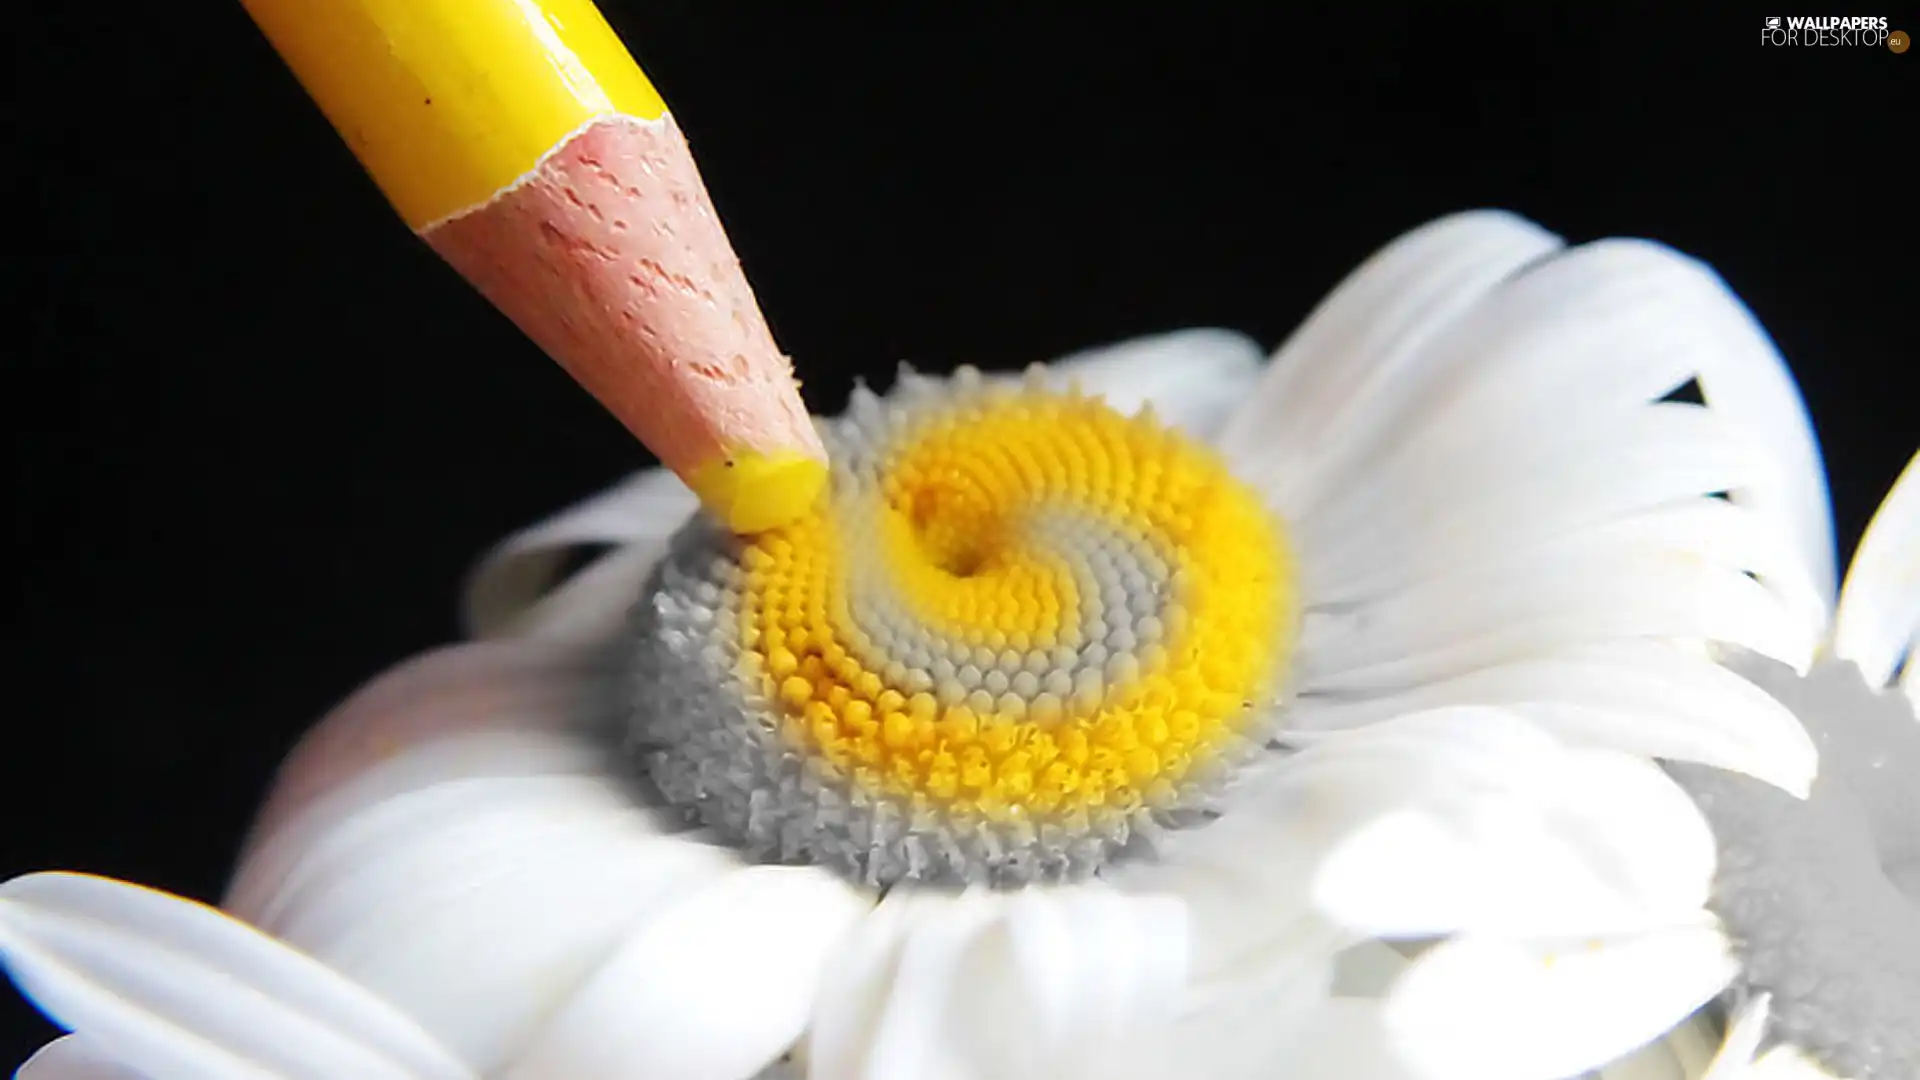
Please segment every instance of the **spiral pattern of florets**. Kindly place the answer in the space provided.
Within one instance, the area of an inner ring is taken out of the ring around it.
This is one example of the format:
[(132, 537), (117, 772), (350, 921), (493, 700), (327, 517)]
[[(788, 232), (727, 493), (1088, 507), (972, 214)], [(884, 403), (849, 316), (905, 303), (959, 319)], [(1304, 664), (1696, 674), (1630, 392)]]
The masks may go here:
[(1094, 398), (1048, 390), (1041, 372), (1016, 385), (963, 369), (948, 381), (904, 374), (887, 399), (857, 389), (848, 413), (822, 431), (833, 461), (829, 489), (812, 515), (792, 526), (742, 540), (697, 515), (675, 538), (637, 610), (627, 745), (666, 800), (758, 859), (824, 865), (875, 887), (905, 881), (1010, 885), (1083, 878), (1140, 838), (1208, 803), (1238, 760), (1264, 742), (1297, 620), (1289, 553), (1277, 520), (1205, 447), (1143, 415), (1127, 419)]

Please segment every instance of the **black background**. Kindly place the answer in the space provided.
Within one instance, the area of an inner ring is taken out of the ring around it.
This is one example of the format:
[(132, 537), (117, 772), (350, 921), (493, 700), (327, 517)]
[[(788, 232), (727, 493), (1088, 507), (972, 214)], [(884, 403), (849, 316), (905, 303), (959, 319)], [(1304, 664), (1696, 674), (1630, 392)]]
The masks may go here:
[[(1829, 456), (1841, 544), (1848, 546), (1920, 438), (1910, 376), (1916, 357), (1915, 116), (1920, 114), (1920, 50), (1762, 48), (1762, 15), (1826, 11), (1570, 14), (1527, 3), (1467, 12), (1345, 7), (1340, 16), (1148, 6), (1090, 14), (953, 5), (933, 16), (799, 15), (787, 5), (625, 0), (605, 8), (684, 126), (780, 342), (798, 361), (815, 412), (839, 409), (853, 373), (888, 378), (897, 360), (1006, 367), (1131, 334), (1198, 324), (1232, 325), (1275, 344), (1357, 260), (1404, 229), (1456, 208), (1502, 205), (1569, 236), (1652, 235), (1713, 262), (1772, 330), (1802, 379)], [(272, 768), (300, 729), (367, 676), (454, 633), (454, 591), (471, 557), (497, 537), (649, 461), (627, 434), (407, 232), (235, 4), (66, 5), (19, 28), (25, 145), (10, 169), (33, 198), (9, 248), (30, 279), (7, 352), (16, 448), (13, 674), (1, 760), (0, 877), (51, 866), (92, 870), (212, 898)], [(7, 994), (0, 1064), (9, 1067), (50, 1031)], [(1870, 13), (1920, 33), (1912, 5)]]

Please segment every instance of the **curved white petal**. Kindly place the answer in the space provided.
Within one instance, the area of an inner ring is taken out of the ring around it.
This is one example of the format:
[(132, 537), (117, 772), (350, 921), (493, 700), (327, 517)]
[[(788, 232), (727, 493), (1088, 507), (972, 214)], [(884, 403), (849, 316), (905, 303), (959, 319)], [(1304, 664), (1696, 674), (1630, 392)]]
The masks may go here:
[(1544, 415), (1566, 417), (1608, 408), (1622, 414), (1639, 409), (1680, 387), (1702, 370), (1721, 364), (1734, 333), (1743, 349), (1754, 330), (1749, 326), (1730, 327), (1724, 316), (1733, 302), (1717, 279), (1690, 259), (1662, 245), (1640, 240), (1610, 239), (1589, 243), (1537, 262), (1507, 280), (1433, 342), (1434, 364), (1445, 373), (1411, 422), (1429, 430), (1427, 438), (1469, 438), (1490, 419), (1536, 431)]
[(1456, 708), (1409, 717), (1320, 741), (1275, 786), (1276, 801), (1258, 812), (1348, 814), (1352, 825), (1326, 851), (1311, 881), (1315, 903), (1330, 919), (1359, 932), (1392, 937), (1424, 937), (1466, 930), (1521, 934), (1598, 934), (1667, 923), (1697, 915), (1706, 899), (1716, 859), (1711, 832), (1686, 794), (1653, 763), (1609, 751), (1570, 749), (1521, 719), (1496, 710)]
[(203, 904), (108, 879), (72, 874), (34, 874), (0, 885), (0, 955), (20, 988), (62, 1025), (77, 1031), (113, 1060), (134, 1063), (151, 1080), (366, 1077), (399, 1080), (472, 1080), (474, 1074), (400, 1012), (331, 968)]
[(117, 1060), (96, 1043), (81, 1035), (70, 1034), (56, 1039), (43, 1046), (16, 1071), (14, 1080), (153, 1080), (137, 1070)]
[(1398, 1057), (1386, 1036), (1380, 992), (1408, 963), (1397, 951), (1378, 943), (1366, 943), (1335, 958), (1317, 944), (1298, 939), (1292, 947), (1246, 958), (1232, 977), (1206, 979), (1190, 985), (1179, 997), (1179, 1013), (1169, 1030), (1154, 1037), (1129, 1040), (1114, 1063), (1095, 1073), (1105, 1080), (1157, 1080), (1177, 1076), (1203, 1076), (1211, 1080), (1267, 1080), (1276, 1076), (1303, 1080), (1420, 1080), (1408, 1062)]
[[(1485, 708), (1453, 708), (1391, 718), (1351, 731), (1311, 737), (1302, 752), (1272, 759), (1247, 778), (1216, 820), (1178, 836), (1159, 860), (1120, 866), (1112, 877), (1125, 889), (1176, 894), (1193, 910), (1196, 976), (1232, 980), (1265, 957), (1289, 952), (1332, 957), (1366, 934), (1382, 930), (1379, 911), (1343, 911), (1348, 882), (1326, 876), (1330, 860), (1382, 822), (1425, 816), (1440, 830), (1468, 837), (1492, 827), (1480, 819), (1492, 811), (1518, 814), (1528, 821), (1585, 813), (1598, 820), (1561, 838), (1563, 848), (1602, 859), (1593, 844), (1607, 837), (1605, 805), (1558, 805), (1568, 797), (1551, 786), (1571, 770), (1570, 751), (1542, 729), (1509, 711)], [(1497, 916), (1467, 909), (1463, 900), (1422, 909), (1422, 899), (1463, 882), (1428, 882), (1425, 861), (1388, 867), (1424, 929), (1446, 912), (1458, 923)], [(1526, 917), (1536, 920), (1570, 917), (1551, 902)], [(1495, 896), (1487, 901), (1519, 908), (1519, 899)], [(1631, 877), (1605, 893), (1630, 892)], [(1365, 864), (1349, 860), (1350, 872), (1361, 873)], [(1574, 890), (1591, 882), (1590, 876), (1567, 885)], [(1307, 734), (1289, 731), (1284, 737), (1298, 741)]]
[(834, 963), (824, 972), (806, 1042), (807, 1076), (816, 1080), (864, 1080), (875, 1033), (880, 1027), (899, 968), (905, 940), (924, 920), (952, 908), (947, 917), (978, 925), (989, 910), (974, 897), (957, 900), (937, 890), (897, 889), (887, 895), (857, 929), (844, 940)]
[(1245, 477), (1274, 489), (1282, 507), (1296, 511), (1312, 505), (1320, 492), (1356, 472), (1424, 399), (1432, 382), (1430, 343), (1512, 273), (1559, 248), (1559, 238), (1509, 213), (1482, 211), (1449, 216), (1404, 234), (1344, 279), (1279, 350), (1262, 382), (1220, 435), (1219, 448)]
[[(1125, 892), (1178, 897), (1190, 914), (1190, 977), (1199, 985), (1237, 985), (1265, 980), (1296, 986), (1299, 980), (1266, 969), (1313, 964), (1315, 971), (1331, 967), (1336, 956), (1359, 936), (1331, 925), (1313, 909), (1311, 889), (1314, 871), (1330, 850), (1377, 812), (1369, 803), (1305, 807), (1314, 796), (1299, 793), (1310, 782), (1295, 775), (1301, 764), (1290, 761), (1225, 807), (1225, 814), (1201, 827), (1181, 833), (1158, 858), (1122, 863), (1105, 876)], [(1385, 796), (1368, 788), (1363, 794)]]
[(1826, 604), (1815, 595), (1805, 563), (1795, 554), (1787, 532), (1757, 526), (1753, 513), (1722, 500), (1708, 499), (1680, 503), (1655, 511), (1621, 519), (1587, 530), (1588, 542), (1656, 550), (1681, 561), (1709, 565), (1717, 570), (1732, 569), (1754, 579), (1768, 594), (1776, 610), (1766, 620), (1779, 644), (1774, 657), (1803, 673), (1812, 666), (1825, 631), (1821, 616)]
[(1756, 575), (1816, 634), (1826, 621), (1825, 603), (1798, 548), (1770, 518), (1704, 496), (1759, 484), (1775, 468), (1764, 452), (1723, 418), (1697, 406), (1663, 402), (1621, 415), (1601, 410), (1569, 416), (1541, 415), (1538, 427), (1528, 431), (1529, 410), (1491, 401), (1503, 413), (1488, 416), (1469, 439), (1428, 440), (1418, 431), (1407, 434), (1395, 450), (1296, 523), (1305, 591), (1319, 603), (1375, 597), (1393, 588), (1504, 560), (1564, 537), (1690, 506), (1697, 513), (1712, 512), (1722, 541), (1701, 553), (1703, 561)]
[(1132, 895), (1097, 883), (1003, 894), (974, 890), (951, 898), (903, 889), (883, 902), (877, 914), (849, 941), (845, 966), (823, 987), (808, 1048), (811, 1075), (824, 1078), (990, 1080), (1114, 1075), (1137, 1040), (1164, 1029), (1187, 972), (1187, 911), (1170, 897)]
[(1538, 545), (1501, 563), (1476, 567), (1415, 584), (1368, 601), (1309, 607), (1303, 619), (1297, 657), (1296, 685), (1301, 693), (1334, 696), (1391, 692), (1556, 650), (1639, 638), (1700, 639), (1732, 643), (1804, 667), (1813, 650), (1812, 630), (1760, 584), (1733, 568), (1706, 565), (1665, 547), (1589, 532)]
[[(657, 468), (637, 472), (624, 481), (502, 541), (473, 569), (463, 594), (464, 621), (471, 636), (487, 638), (519, 634), (570, 637), (599, 633), (616, 625), (654, 561), (664, 552), (664, 543), (698, 508), (698, 500), (671, 471)], [(555, 578), (572, 550), (605, 545), (627, 549), (606, 555), (554, 593)]]
[[(1391, 426), (1376, 436), (1375, 456), (1403, 454), (1414, 440), (1429, 452), (1504, 441), (1517, 453), (1533, 451), (1532, 440), (1550, 438), (1556, 425), (1582, 419), (1590, 423), (1610, 413), (1622, 419), (1687, 382), (1703, 355), (1718, 349), (1717, 328), (1700, 315), (1725, 303), (1718, 289), (1702, 290), (1689, 267), (1665, 248), (1639, 242), (1608, 239), (1535, 262), (1505, 280), (1422, 345), (1420, 396), (1400, 408)], [(1340, 474), (1318, 485), (1315, 500), (1282, 499), (1279, 506), (1294, 520), (1309, 520), (1323, 502), (1370, 475), (1374, 463), (1365, 457), (1347, 461), (1335, 455)]]
[[(1807, 635), (1824, 620), (1828, 594), (1800, 535), (1825, 502), (1800, 473), (1783, 465), (1766, 423), (1800, 407), (1770, 345), (1711, 271), (1664, 246), (1610, 239), (1540, 261), (1504, 281), (1421, 345), (1419, 397), (1400, 409), (1366, 454), (1318, 453), (1319, 467), (1338, 473), (1314, 484), (1310, 500), (1279, 482), (1278, 504), (1300, 533), (1304, 574), (1315, 599), (1353, 601), (1455, 566), (1476, 564), (1620, 519), (1723, 491), (1733, 491), (1754, 531), (1776, 534), (1788, 554), (1754, 568)], [(1726, 408), (1656, 403), (1664, 394), (1708, 372), (1726, 389)]]
[(1718, 928), (1703, 922), (1614, 938), (1525, 941), (1496, 936), (1462, 936), (1442, 943), (1418, 958), (1387, 1000), (1387, 1028), (1401, 1053), (1433, 1077), (1471, 1076), (1483, 1080), (1528, 1080), (1575, 1075), (1617, 1060), (1664, 1034), (1721, 991), (1738, 969)]
[(467, 645), (414, 661), (370, 685), (327, 718), (290, 758), (228, 894), (227, 908), (319, 958), (394, 1002), (476, 1068), (489, 1071), (504, 1062), (584, 983), (616, 943), (735, 868), (731, 853), (706, 845), (649, 807), (608, 768), (608, 750), (584, 734), (608, 694), (598, 669), (575, 653), (524, 640)]
[(1702, 316), (1719, 322), (1721, 349), (1700, 355), (1696, 375), (1704, 402), (1714, 413), (1738, 427), (1756, 445), (1765, 449), (1774, 468), (1762, 481), (1742, 486), (1730, 492), (1733, 501), (1763, 516), (1793, 540), (1807, 570), (1822, 613), (1829, 613), (1836, 587), (1835, 558), (1830, 505), (1822, 456), (1812, 422), (1792, 372), (1763, 327), (1712, 268), (1675, 252), (1676, 257), (1690, 263), (1704, 291), (1717, 285), (1725, 302), (1702, 310)]
[[(945, 1024), (949, 1045), (967, 1046), (969, 1033), (1024, 1027), (1021, 1040), (1006, 1040), (997, 1054), (980, 1056), (998, 1065), (981, 1070), (982, 1077), (1054, 1077), (1073, 1069), (1100, 1076), (1123, 1058), (1130, 1041), (1164, 1024), (1172, 1013), (1171, 998), (1187, 977), (1189, 928), (1186, 908), (1169, 896), (1129, 895), (1098, 883), (1050, 890), (1027, 890), (1013, 896), (964, 966), (956, 1006), (962, 1020)], [(916, 995), (909, 973), (903, 978), (896, 1009), (909, 1008)]]
[(1195, 328), (1136, 338), (1072, 353), (1048, 364), (1051, 384), (1061, 388), (1076, 384), (1083, 392), (1101, 397), (1115, 410), (1129, 415), (1148, 405), (1162, 421), (1203, 439), (1212, 437), (1240, 405), (1260, 377), (1266, 352), (1251, 338), (1237, 331), (1214, 328)]
[[(1914, 455), (1871, 520), (1849, 567), (1834, 623), (1832, 649), (1835, 655), (1858, 663), (1870, 685), (1886, 686), (1901, 661), (1909, 656), (1920, 633), (1920, 454)], [(1908, 661), (1905, 686), (1916, 688), (1914, 670), (1919, 664)]]
[(1323, 955), (1303, 953), (1274, 957), (1241, 978), (1197, 987), (1182, 996), (1183, 1014), (1168, 1033), (1154, 1040), (1137, 1040), (1125, 1059), (1097, 1075), (1122, 1080), (1162, 1080), (1167, 1077), (1204, 1076), (1211, 1080), (1267, 1080), (1276, 1076), (1309, 1080), (1414, 1080), (1380, 1035), (1378, 1001), (1330, 998), (1328, 968)]
[[(1776, 352), (1716, 276), (1695, 261), (1654, 243), (1610, 239), (1542, 259), (1554, 246), (1539, 230), (1498, 215), (1468, 215), (1434, 224), (1391, 246), (1334, 297), (1297, 340), (1313, 358), (1336, 324), (1354, 327), (1385, 298), (1404, 292), (1408, 306), (1380, 324), (1384, 342), (1320, 364), (1359, 386), (1391, 369), (1397, 397), (1378, 396), (1338, 428), (1320, 419), (1328, 397), (1345, 402), (1348, 388), (1288, 372), (1287, 356), (1278, 360), (1249, 411), (1230, 425), (1222, 440), (1244, 473), (1267, 484), (1297, 532), (1307, 595), (1317, 604), (1356, 608), (1389, 601), (1394, 590), (1451, 577), (1473, 580), (1517, 560), (1551, 573), (1548, 557), (1612, 531), (1618, 543), (1649, 515), (1648, 535), (1669, 542), (1680, 523), (1711, 524), (1723, 542), (1670, 563), (1666, 581), (1700, 563), (1686, 610), (1715, 618), (1716, 633), (1631, 628), (1625, 636), (1708, 636), (1733, 631), (1734, 639), (1804, 667), (1801, 651), (1824, 621), (1828, 596), (1817, 558), (1824, 502), (1802, 408)], [(1663, 396), (1696, 376), (1717, 395), (1705, 406), (1659, 403)], [(1715, 518), (1673, 519), (1672, 511), (1726, 490), (1734, 497)], [(1447, 297), (1419, 319), (1405, 314), (1433, 301), (1430, 293)], [(1402, 657), (1409, 642), (1382, 641), (1384, 654)], [(1279, 415), (1289, 392), (1306, 416)], [(1574, 620), (1606, 622), (1596, 611), (1568, 611)], [(1760, 581), (1751, 589), (1727, 578), (1750, 574)], [(1370, 348), (1394, 357), (1383, 366)]]
[(656, 1076), (700, 1080), (729, 1080), (749, 1076), (778, 1059), (803, 1032), (823, 970), (834, 961), (845, 934), (870, 910), (871, 899), (827, 873), (794, 867), (744, 868), (687, 897), (617, 949), (577, 995), (538, 1032), (502, 1075), (502, 1080), (616, 1080)]
[(454, 781), (385, 800), (318, 830), (261, 895), (261, 924), (394, 1001), (478, 1069), (491, 1070), (513, 1055), (553, 1009), (574, 995), (620, 939), (672, 911), (686, 898), (734, 869), (727, 852), (666, 834), (613, 783), (573, 777), (526, 777)]
[(968, 1062), (943, 1060), (947, 1047), (939, 1045), (941, 1013), (955, 997), (962, 960), (1000, 913), (996, 896), (975, 890), (956, 897), (914, 896), (911, 890), (898, 890), (883, 901), (872, 921), (873, 938), (864, 927), (847, 941), (853, 971), (824, 985), (816, 1006), (815, 1028), (821, 1035), (809, 1043), (809, 1075), (824, 1080), (880, 1080), (923, 1075), (930, 1080), (962, 1080), (973, 1075)]
[[(243, 861), (250, 861), (251, 850), (326, 797), (357, 806), (441, 780), (498, 775), (594, 775), (601, 771), (601, 753), (573, 735), (573, 725), (591, 722), (607, 702), (600, 665), (589, 656), (531, 641), (479, 643), (445, 648), (402, 663), (363, 686), (313, 727), (281, 765), (272, 789), (254, 824)], [(339, 795), (349, 785), (358, 785), (351, 796)]]
[(502, 632), (561, 643), (592, 644), (614, 639), (623, 629), (653, 570), (666, 551), (667, 540), (641, 539), (608, 552), (565, 579)]
[(1193, 979), (1230, 986), (1261, 978), (1263, 965), (1311, 960), (1325, 964), (1365, 934), (1420, 936), (1480, 928), (1495, 932), (1598, 933), (1698, 917), (1707, 894), (1715, 859), (1711, 833), (1684, 795), (1652, 763), (1622, 755), (1566, 746), (1540, 727), (1503, 710), (1455, 708), (1391, 719), (1351, 732), (1311, 739), (1307, 747), (1253, 773), (1216, 821), (1178, 836), (1159, 860), (1120, 866), (1112, 876), (1118, 888), (1175, 895), (1188, 907), (1193, 928)]
[(1389, 695), (1350, 698), (1299, 697), (1289, 717), (1290, 728), (1309, 731), (1348, 730), (1396, 716), (1442, 706), (1479, 704), (1514, 708), (1569, 742), (1667, 759), (1698, 762), (1755, 776), (1804, 799), (1818, 770), (1818, 753), (1811, 738), (1791, 710), (1767, 692), (1719, 664), (1654, 641), (1629, 641), (1567, 649), (1479, 669)]

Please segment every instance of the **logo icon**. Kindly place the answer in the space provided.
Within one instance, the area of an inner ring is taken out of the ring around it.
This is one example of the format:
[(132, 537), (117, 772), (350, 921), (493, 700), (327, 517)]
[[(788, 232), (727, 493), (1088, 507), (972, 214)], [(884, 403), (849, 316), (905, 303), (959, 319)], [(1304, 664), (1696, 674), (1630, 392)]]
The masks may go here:
[(1903, 31), (1895, 31), (1888, 35), (1887, 42), (1888, 47), (1894, 54), (1901, 54), (1907, 51), (1910, 45), (1909, 35)]
[(1766, 17), (1765, 22), (1765, 29), (1770, 30), (1777, 30), (1781, 28), (1781, 17)]

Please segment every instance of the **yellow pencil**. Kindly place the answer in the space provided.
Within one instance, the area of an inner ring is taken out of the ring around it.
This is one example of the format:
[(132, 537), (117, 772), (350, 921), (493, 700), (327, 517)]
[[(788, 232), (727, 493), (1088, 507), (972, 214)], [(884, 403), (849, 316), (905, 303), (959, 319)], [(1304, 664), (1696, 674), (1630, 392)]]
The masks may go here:
[(709, 510), (737, 531), (752, 532), (787, 524), (807, 512), (826, 482), (825, 454), (798, 395), (789, 362), (775, 345), (679, 131), (658, 94), (590, 0), (242, 0), (247, 10), (409, 226), (553, 357), (695, 490)]

